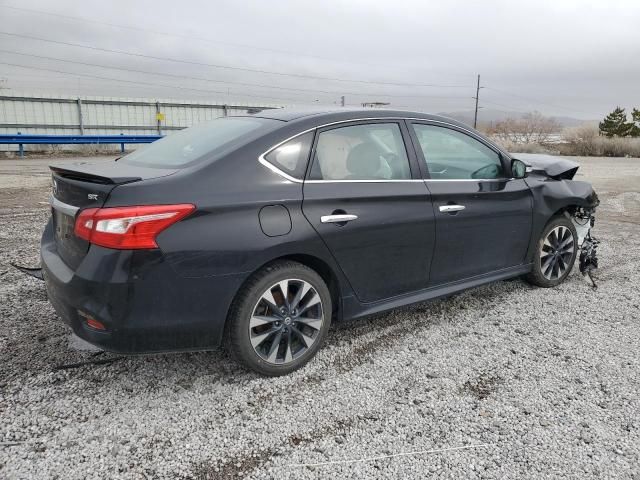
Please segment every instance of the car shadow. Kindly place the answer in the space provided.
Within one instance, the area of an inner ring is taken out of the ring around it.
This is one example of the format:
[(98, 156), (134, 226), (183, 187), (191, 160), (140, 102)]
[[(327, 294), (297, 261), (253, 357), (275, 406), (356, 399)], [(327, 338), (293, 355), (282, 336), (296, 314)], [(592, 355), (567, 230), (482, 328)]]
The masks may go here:
[[(28, 309), (15, 320), (24, 326), (8, 345), (10, 349), (21, 349), (23, 354), (8, 358), (5, 367), (15, 376), (37, 374), (44, 371), (55, 372), (67, 379), (86, 376), (93, 378), (93, 373), (105, 369), (109, 371), (109, 377), (122, 377), (130, 390), (164, 388), (172, 388), (180, 390), (193, 390), (201, 378), (206, 380), (207, 385), (238, 383), (250, 384), (262, 377), (239, 366), (222, 350), (120, 356), (116, 354), (69, 350), (69, 328), (60, 322), (40, 290), (44, 290), (43, 284), (32, 279), (20, 279), (21, 285), (19, 299), (28, 293), (30, 304), (37, 304), (39, 310), (45, 309), (47, 313), (44, 322), (29, 322), (29, 315), (33, 313)], [(455, 295), (358, 319), (333, 323), (323, 348), (330, 349), (345, 345), (354, 345), (344, 353), (344, 349), (333, 356), (329, 353), (329, 363), (335, 367), (338, 373), (350, 370), (366, 362), (379, 348), (386, 348), (402, 342), (403, 337), (415, 331), (416, 327), (429, 328), (438, 322), (455, 320), (457, 315), (479, 303), (486, 309), (506, 296), (530, 287), (521, 280), (517, 279), (483, 286)], [(371, 331), (378, 331), (379, 335), (371, 336)], [(135, 382), (126, 379), (134, 375)]]

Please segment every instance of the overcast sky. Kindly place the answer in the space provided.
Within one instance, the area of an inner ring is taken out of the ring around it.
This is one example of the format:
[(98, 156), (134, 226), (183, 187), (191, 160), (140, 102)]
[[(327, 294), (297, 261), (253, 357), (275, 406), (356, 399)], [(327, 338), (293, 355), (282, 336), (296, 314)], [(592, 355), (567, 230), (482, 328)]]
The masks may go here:
[(187, 99), (264, 104), (332, 104), (345, 95), (348, 106), (370, 101), (390, 102), (392, 106), (438, 112), (473, 110), (476, 76), (481, 73), (480, 105), (487, 109), (514, 111), (540, 110), (544, 114), (596, 120), (617, 105), (640, 108), (640, 1), (537, 0), (533, 1), (499, 0), (479, 1), (279, 0), (259, 1), (219, 0), (200, 1), (132, 0), (71, 1), (0, 0), (0, 92), (57, 93), (85, 95)]

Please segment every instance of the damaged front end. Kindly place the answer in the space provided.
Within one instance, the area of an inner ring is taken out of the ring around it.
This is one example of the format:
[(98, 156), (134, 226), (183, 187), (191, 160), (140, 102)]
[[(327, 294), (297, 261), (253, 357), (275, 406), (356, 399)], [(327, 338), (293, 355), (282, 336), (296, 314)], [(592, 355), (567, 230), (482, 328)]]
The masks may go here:
[(571, 160), (550, 155), (530, 154), (516, 154), (515, 157), (527, 164), (529, 174), (526, 180), (532, 191), (536, 208), (534, 215), (538, 228), (542, 228), (551, 216), (561, 210), (571, 220), (575, 227), (578, 238), (578, 258), (580, 272), (591, 280), (593, 287), (598, 288), (591, 273), (598, 268), (597, 248), (600, 242), (590, 234), (595, 222), (595, 212), (600, 202), (592, 186), (587, 182), (573, 180), (579, 168), (579, 164)]
[(591, 281), (594, 288), (598, 288), (591, 273), (598, 268), (597, 248), (600, 242), (591, 235), (591, 229), (595, 224), (595, 212), (596, 206), (600, 203), (596, 200), (596, 204), (592, 207), (585, 208), (581, 207), (577, 208), (572, 212), (567, 214), (572, 221), (576, 229), (578, 235), (579, 255), (579, 269), (582, 274), (588, 276)]

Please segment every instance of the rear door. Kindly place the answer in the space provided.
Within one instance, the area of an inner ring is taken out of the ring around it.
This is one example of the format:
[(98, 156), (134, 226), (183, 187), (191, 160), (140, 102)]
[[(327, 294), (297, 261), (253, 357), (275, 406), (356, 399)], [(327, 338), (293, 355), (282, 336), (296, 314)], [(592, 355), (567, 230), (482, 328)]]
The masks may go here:
[(436, 221), (436, 245), (431, 271), (431, 284), (436, 285), (464, 279), (523, 264), (531, 234), (532, 210), (533, 203), (531, 193), (524, 180), (511, 178), (510, 166), (507, 159), (493, 146), (471, 132), (457, 127), (426, 122), (411, 122), (412, 133), (427, 185), (432, 197)]
[(382, 120), (335, 125), (320, 129), (315, 138), (310, 171), (304, 185), (303, 212), (331, 251), (361, 302), (373, 302), (423, 288), (428, 284), (430, 266), (434, 244), (434, 214), (427, 188), (420, 178), (413, 148), (407, 151), (408, 131), (404, 121)]

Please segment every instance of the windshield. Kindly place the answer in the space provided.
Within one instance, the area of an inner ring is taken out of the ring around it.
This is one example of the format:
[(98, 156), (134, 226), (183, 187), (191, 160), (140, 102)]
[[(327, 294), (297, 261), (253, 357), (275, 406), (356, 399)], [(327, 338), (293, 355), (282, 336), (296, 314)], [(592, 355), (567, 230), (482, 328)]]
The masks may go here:
[(266, 130), (277, 121), (260, 118), (240, 117), (226, 117), (196, 125), (165, 137), (141, 148), (123, 157), (119, 161), (124, 163), (136, 165), (160, 168), (179, 168), (184, 167), (201, 159), (205, 156), (209, 157), (242, 143), (249, 134), (253, 135), (261, 130)]

